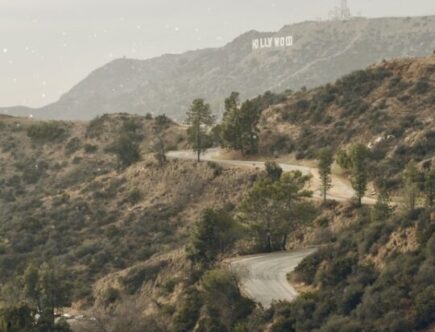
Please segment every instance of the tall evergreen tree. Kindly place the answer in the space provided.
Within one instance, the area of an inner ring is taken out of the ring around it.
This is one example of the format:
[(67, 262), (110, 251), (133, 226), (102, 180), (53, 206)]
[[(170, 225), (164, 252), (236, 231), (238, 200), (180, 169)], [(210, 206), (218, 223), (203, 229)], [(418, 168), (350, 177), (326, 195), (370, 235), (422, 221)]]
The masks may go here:
[(413, 211), (416, 206), (419, 193), (419, 184), (418, 186), (419, 178), (419, 171), (417, 165), (415, 161), (411, 160), (407, 165), (402, 175), (403, 186), (404, 186), (403, 190), (404, 206), (407, 211)]
[(200, 156), (202, 152), (206, 151), (209, 144), (209, 139), (207, 135), (207, 130), (214, 122), (214, 117), (211, 110), (210, 105), (205, 103), (204, 99), (197, 99), (193, 101), (193, 102), (187, 113), (187, 118), (186, 122), (189, 126), (188, 131), (188, 138), (191, 145), (193, 149), (197, 154), (197, 159), (199, 163), (200, 160)]
[(353, 146), (350, 152), (351, 172), (351, 183), (354, 190), (356, 198), (357, 198), (358, 206), (362, 206), (362, 200), (364, 196), (367, 189), (368, 179), (368, 163), (369, 151), (367, 147), (362, 144), (358, 144)]
[(248, 100), (240, 105), (239, 98), (239, 93), (233, 92), (225, 101), (225, 111), (222, 123), (219, 129), (221, 137), (221, 143), (224, 147), (239, 151), (243, 154), (249, 154), (256, 153), (258, 149), (258, 132), (257, 125), (259, 118), (258, 104), (257, 106), (254, 101)]
[(161, 168), (166, 162), (167, 161), (166, 154), (165, 130), (167, 126), (166, 122), (160, 121), (162, 120), (156, 120), (162, 118), (160, 117), (158, 118), (157, 117), (153, 127), (154, 139), (154, 141), (152, 145), (152, 150), (154, 153), (154, 157), (158, 163)]
[(332, 186), (331, 171), (332, 165), (334, 161), (332, 150), (328, 149), (323, 149), (319, 151), (318, 158), (318, 166), (321, 183), (321, 187), (320, 187), (322, 194), (324, 203), (327, 199), (327, 193)]
[(383, 190), (378, 194), (378, 197), (376, 203), (373, 207), (371, 212), (371, 216), (373, 221), (385, 221), (389, 219), (393, 211), (393, 207), (392, 209), (390, 202), (391, 203), (390, 197), (387, 191)]
[(243, 136), (242, 127), (242, 121), (241, 112), (239, 104), (239, 92), (232, 92), (230, 96), (225, 100), (225, 110), (222, 125), (222, 136), (225, 147), (232, 148), (232, 149), (241, 151), (242, 154), (244, 154)]
[(188, 251), (188, 258), (194, 263), (198, 264), (202, 267), (207, 268), (211, 267), (216, 261), (220, 255), (226, 252), (234, 243), (238, 235), (237, 225), (234, 219), (227, 213), (221, 210), (206, 209), (202, 214), (200, 219), (196, 224), (192, 236), (191, 242)]

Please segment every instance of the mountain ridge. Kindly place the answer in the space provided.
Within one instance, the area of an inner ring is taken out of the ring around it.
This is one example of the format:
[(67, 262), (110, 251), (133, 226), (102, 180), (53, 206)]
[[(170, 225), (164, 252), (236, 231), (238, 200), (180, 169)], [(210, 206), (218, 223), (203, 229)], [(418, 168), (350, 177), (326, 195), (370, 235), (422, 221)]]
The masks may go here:
[[(240, 92), (243, 98), (251, 98), (267, 90), (282, 91), (287, 89), (312, 88), (331, 82), (354, 70), (362, 69), (385, 58), (408, 57), (428, 55), (435, 49), (435, 15), (411, 18), (354, 18), (348, 21), (308, 21), (285, 26), (275, 32), (248, 31), (220, 48), (209, 48), (189, 51), (179, 54), (168, 54), (145, 60), (123, 58), (115, 60), (93, 71), (56, 102), (38, 109), (9, 107), (0, 109), (0, 113), (49, 119), (76, 120), (88, 120), (98, 115), (117, 112), (166, 114), (174, 119), (182, 120), (185, 112), (191, 101), (198, 97), (206, 98), (216, 113), (221, 114), (225, 97), (235, 90)], [(252, 38), (293, 35), (294, 41), (293, 47), (252, 50)]]

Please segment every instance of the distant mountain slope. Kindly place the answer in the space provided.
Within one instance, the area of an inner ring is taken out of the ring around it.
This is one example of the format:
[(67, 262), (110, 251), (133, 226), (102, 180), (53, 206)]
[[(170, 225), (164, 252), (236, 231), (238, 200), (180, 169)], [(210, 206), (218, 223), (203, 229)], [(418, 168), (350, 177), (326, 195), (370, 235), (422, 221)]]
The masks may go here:
[[(381, 18), (373, 19), (357, 18), (347, 21), (307, 22), (286, 26), (276, 33), (247, 32), (222, 48), (192, 51), (178, 55), (167, 55), (147, 60), (118, 59), (96, 70), (55, 103), (37, 110), (21, 108), (0, 109), (0, 112), (25, 116), (32, 114), (36, 117), (43, 118), (76, 120), (90, 119), (101, 113), (127, 112), (143, 114), (150, 112), (157, 114), (165, 113), (176, 119), (182, 119), (186, 109), (194, 98), (205, 97), (219, 114), (224, 98), (234, 91), (239, 91), (244, 98), (252, 97), (267, 90), (278, 91), (289, 89), (298, 89), (303, 86), (314, 87), (330, 82), (354, 70), (364, 68), (385, 58), (429, 55), (435, 48), (435, 16), (411, 18)], [(252, 51), (252, 40), (256, 38), (293, 35), (294, 46), (286, 48), (271, 48)]]

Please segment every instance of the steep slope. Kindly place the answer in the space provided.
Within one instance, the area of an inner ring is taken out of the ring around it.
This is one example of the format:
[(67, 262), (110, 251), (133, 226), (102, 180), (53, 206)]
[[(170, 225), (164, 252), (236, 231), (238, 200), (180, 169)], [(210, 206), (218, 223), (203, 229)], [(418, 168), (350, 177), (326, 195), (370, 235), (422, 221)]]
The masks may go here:
[[(381, 18), (375, 19), (355, 18), (349, 21), (306, 22), (283, 27), (279, 32), (265, 33), (253, 31), (244, 34), (222, 48), (193, 51), (178, 55), (165, 55), (157, 58), (146, 60), (118, 59), (96, 70), (55, 103), (37, 110), (18, 108), (7, 108), (0, 111), (25, 116), (32, 114), (39, 118), (62, 119), (90, 119), (99, 114), (122, 112), (143, 114), (150, 112), (157, 114), (165, 113), (174, 119), (182, 119), (188, 106), (193, 99), (199, 97), (207, 98), (217, 113), (221, 113), (224, 98), (234, 91), (238, 91), (246, 98), (253, 97), (267, 90), (280, 91), (288, 89), (298, 89), (304, 86), (311, 88), (334, 80), (354, 70), (362, 68), (386, 58), (429, 55), (435, 48), (435, 17), (419, 17), (415, 18)], [(293, 35), (294, 43), (292, 47), (282, 48), (268, 48), (252, 50), (252, 39)]]
[(335, 150), (344, 149), (355, 143), (365, 143), (373, 152), (374, 162), (379, 173), (372, 175), (388, 178), (393, 181), (399, 178), (394, 178), (409, 160), (413, 159), (418, 162), (430, 164), (435, 155), (435, 112), (434, 108), (435, 96), (435, 55), (423, 58), (393, 60), (372, 66), (365, 70), (357, 71), (340, 79), (335, 83), (304, 92), (300, 91), (289, 96), (286, 102), (273, 106), (263, 112), (259, 127), (260, 149), (263, 154), (293, 152), (298, 159), (315, 159), (316, 153), (320, 148), (331, 147)]
[[(252, 183), (255, 171), (222, 168), (212, 164), (183, 161), (170, 161), (162, 167), (157, 164), (149, 150), (152, 140), (152, 128), (158, 120), (120, 114), (105, 116), (89, 123), (57, 122), (42, 123), (34, 120), (0, 116), (0, 268), (0, 307), (8, 297), (3, 290), (6, 285), (16, 285), (26, 266), (48, 261), (57, 266), (68, 266), (71, 286), (75, 310), (95, 305), (95, 309), (106, 308), (116, 301), (130, 305), (134, 296), (140, 297), (140, 308), (156, 309), (156, 303), (176, 302), (176, 296), (165, 290), (170, 281), (176, 284), (181, 283), (187, 265), (183, 249), (190, 236), (191, 227), (205, 207), (234, 206)], [(142, 160), (127, 168), (119, 168), (114, 155), (107, 150), (124, 122), (140, 124)], [(184, 146), (182, 136), (185, 130), (172, 122), (165, 128), (165, 136), (175, 148)], [(10, 305), (21, 299), (17, 297), (6, 301)], [(105, 322), (114, 319), (114, 315), (103, 316)], [(116, 290), (116, 297), (112, 294), (114, 286)], [(126, 314), (118, 314), (126, 319)], [(130, 322), (136, 318), (129, 316)]]

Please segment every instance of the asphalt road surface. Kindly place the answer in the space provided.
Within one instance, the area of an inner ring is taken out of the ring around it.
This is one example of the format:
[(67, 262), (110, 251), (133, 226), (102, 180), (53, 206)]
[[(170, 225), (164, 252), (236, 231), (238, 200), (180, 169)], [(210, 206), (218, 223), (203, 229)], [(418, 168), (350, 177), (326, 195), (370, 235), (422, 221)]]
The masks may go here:
[[(328, 199), (339, 201), (345, 201), (353, 197), (354, 197), (354, 191), (349, 181), (336, 175), (331, 175), (332, 187), (328, 193)], [(200, 156), (203, 161), (212, 161), (223, 165), (256, 168), (264, 169), (264, 162), (256, 161), (230, 160), (220, 159), (220, 149), (211, 149)], [(281, 163), (280, 166), (284, 172), (299, 171), (307, 175), (313, 175), (310, 184), (310, 190), (312, 190), (314, 198), (320, 198), (322, 197), (320, 189), (321, 184), (318, 170), (312, 167)], [(190, 150), (185, 150), (183, 151), (174, 151), (168, 152), (167, 156), (171, 159), (192, 160), (196, 160), (196, 154)], [(365, 196), (362, 203), (371, 205), (375, 204), (376, 200)]]
[(241, 284), (241, 289), (244, 295), (259, 303), (265, 308), (269, 308), (273, 301), (292, 301), (299, 295), (296, 291), (290, 284), (287, 279), (287, 274), (293, 271), (302, 260), (317, 250), (312, 248), (295, 251), (256, 255), (237, 258), (230, 261), (230, 266), (231, 270), (237, 273), (240, 278)]
[[(306, 257), (313, 253), (316, 249), (306, 249), (302, 250), (242, 257), (234, 259), (229, 262), (231, 269), (237, 273), (241, 280), (241, 288), (243, 293), (248, 297), (259, 303), (265, 308), (269, 308), (273, 301), (291, 301), (297, 297), (297, 292), (290, 284), (287, 279), (287, 274), (293, 271), (300, 262)], [(332, 187), (328, 193), (328, 198), (339, 201), (344, 201), (354, 197), (354, 192), (350, 182), (343, 178), (335, 175), (331, 175)], [(246, 167), (264, 169), (264, 162), (258, 161), (229, 160), (221, 159), (221, 149), (211, 149), (200, 157), (205, 161), (212, 161), (223, 165), (241, 167)], [(299, 171), (307, 175), (311, 175), (310, 188), (313, 192), (315, 198), (321, 198), (319, 173), (317, 169), (312, 167), (281, 163), (280, 166), (284, 172)], [(168, 153), (168, 158), (186, 160), (196, 160), (196, 154), (192, 151), (173, 151)], [(375, 200), (366, 196), (362, 203), (369, 204), (374, 204)]]

